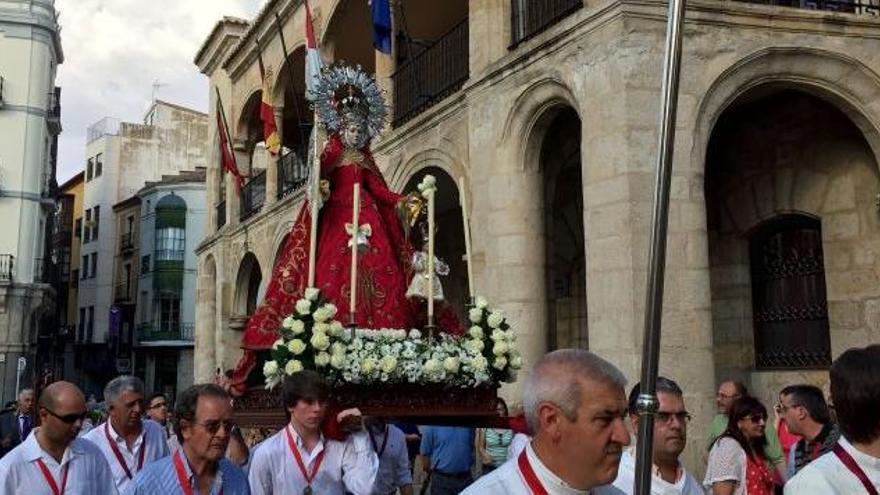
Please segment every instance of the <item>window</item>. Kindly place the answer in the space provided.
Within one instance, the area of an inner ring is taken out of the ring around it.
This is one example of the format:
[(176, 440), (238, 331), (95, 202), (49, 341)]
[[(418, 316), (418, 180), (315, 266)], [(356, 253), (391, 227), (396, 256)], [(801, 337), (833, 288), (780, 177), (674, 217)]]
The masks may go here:
[(162, 295), (160, 301), (160, 312), (159, 331), (164, 332), (174, 332), (179, 331), (180, 325), (180, 301), (179, 297), (168, 295)]
[(91, 268), (90, 275), (91, 279), (96, 277), (97, 269), (97, 259), (98, 253), (93, 253), (89, 256), (91, 256)]
[(131, 276), (132, 267), (130, 263), (126, 263), (124, 266), (124, 281), (125, 293), (126, 295), (130, 294)]
[(86, 175), (86, 182), (90, 181), (93, 177), (93, 169), (94, 165), (93, 160), (92, 158), (89, 158), (87, 162)]
[(75, 226), (74, 233), (75, 237), (80, 238), (82, 237), (82, 233), (83, 221), (82, 217), (80, 217), (75, 220)]
[(82, 258), (81, 268), (82, 270), (82, 279), (86, 279), (89, 278), (89, 259), (88, 255), (83, 255)]
[(95, 240), (98, 238), (98, 234), (100, 222), (100, 206), (96, 205), (93, 209), (94, 213), (94, 225), (92, 231), (92, 239)]
[(802, 215), (781, 215), (764, 223), (749, 237), (756, 367), (760, 369), (785, 369), (826, 368), (831, 364), (829, 327), (820, 220)]
[(90, 306), (88, 309), (88, 323), (86, 331), (86, 342), (90, 343), (93, 341), (94, 331), (94, 306)]
[(71, 272), (71, 284), (70, 282), (71, 287), (78, 287), (78, 281), (80, 277), (80, 270), (78, 269), (73, 269)]
[(145, 274), (149, 273), (150, 269), (150, 265), (151, 257), (150, 255), (143, 255), (141, 261), (141, 274)]
[(86, 320), (86, 308), (82, 307), (79, 310), (79, 316), (77, 334), (76, 341), (82, 342), (85, 334)]
[(87, 243), (91, 241), (92, 216), (91, 209), (86, 209), (85, 214), (85, 222), (83, 232), (83, 243)]
[(96, 178), (102, 175), (102, 153), (98, 153), (95, 158), (95, 162), (94, 177)]
[(157, 261), (183, 261), (185, 248), (185, 229), (174, 227), (167, 227), (156, 230), (156, 257)]

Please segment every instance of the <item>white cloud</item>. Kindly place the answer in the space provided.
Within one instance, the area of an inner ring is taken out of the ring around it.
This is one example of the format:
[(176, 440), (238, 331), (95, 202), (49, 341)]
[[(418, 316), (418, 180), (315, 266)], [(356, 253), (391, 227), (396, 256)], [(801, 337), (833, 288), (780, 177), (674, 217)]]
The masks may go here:
[(263, 4), (262, 0), (57, 0), (56, 8), (60, 13), (61, 35), (65, 61), (59, 68), (56, 84), (62, 87), (62, 119), (63, 131), (59, 139), (58, 181), (62, 182), (83, 169), (85, 157), (85, 136), (87, 127), (107, 115), (127, 121), (139, 122), (151, 100), (154, 80), (161, 82), (158, 94), (161, 99), (206, 111), (208, 98), (207, 79), (192, 62), (195, 54), (217, 21), (226, 14), (251, 19)]

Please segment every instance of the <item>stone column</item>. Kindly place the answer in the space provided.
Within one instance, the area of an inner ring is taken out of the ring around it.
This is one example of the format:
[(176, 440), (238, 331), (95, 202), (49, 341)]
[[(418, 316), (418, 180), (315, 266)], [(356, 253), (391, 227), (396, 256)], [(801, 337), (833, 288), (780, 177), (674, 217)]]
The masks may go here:
[[(273, 155), (267, 151), (266, 180), (266, 192), (265, 205), (271, 205), (277, 201), (278, 181), (279, 172), (278, 168), (281, 155), (283, 151), (279, 149), (279, 154)], [(281, 138), (283, 144), (283, 107), (274, 107), (273, 111), (279, 138)]]
[(494, 62), (507, 54), (507, 49), (511, 41), (511, 0), (471, 0), (469, 4), (469, 61), (470, 73), (472, 78), (483, 71)]

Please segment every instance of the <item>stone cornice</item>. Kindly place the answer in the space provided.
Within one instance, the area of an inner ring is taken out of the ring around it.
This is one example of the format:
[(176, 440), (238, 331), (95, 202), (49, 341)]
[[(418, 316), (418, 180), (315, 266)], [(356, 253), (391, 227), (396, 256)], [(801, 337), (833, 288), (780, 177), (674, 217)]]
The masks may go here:
[(225, 57), (225, 54), (239, 41), (249, 25), (249, 23), (245, 20), (233, 17), (223, 17), (215, 26), (198, 51), (193, 61), (200, 69), (203, 74), (210, 76), (220, 64)]

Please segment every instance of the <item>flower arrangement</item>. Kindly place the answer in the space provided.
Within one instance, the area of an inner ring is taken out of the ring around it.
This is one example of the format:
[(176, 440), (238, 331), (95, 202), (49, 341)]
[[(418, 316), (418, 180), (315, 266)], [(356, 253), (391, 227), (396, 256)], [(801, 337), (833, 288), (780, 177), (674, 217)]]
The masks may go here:
[(474, 387), (486, 384), (515, 381), (517, 371), (522, 367), (522, 359), (516, 349), (516, 337), (500, 311), (491, 309), (484, 298), (477, 298), (475, 307), (468, 312), (471, 325), (467, 336), (460, 338), (441, 333), (432, 340), (418, 330), (384, 329), (357, 329), (353, 332), (335, 319), (336, 307), (322, 299), (317, 289), (307, 289), (303, 298), (297, 301), (294, 313), (283, 320), (280, 337), (272, 347), (270, 360), (265, 363), (263, 370), (267, 388), (273, 388), (283, 377), (305, 369), (317, 370), (333, 382), (360, 384), (442, 384), (460, 387)]

